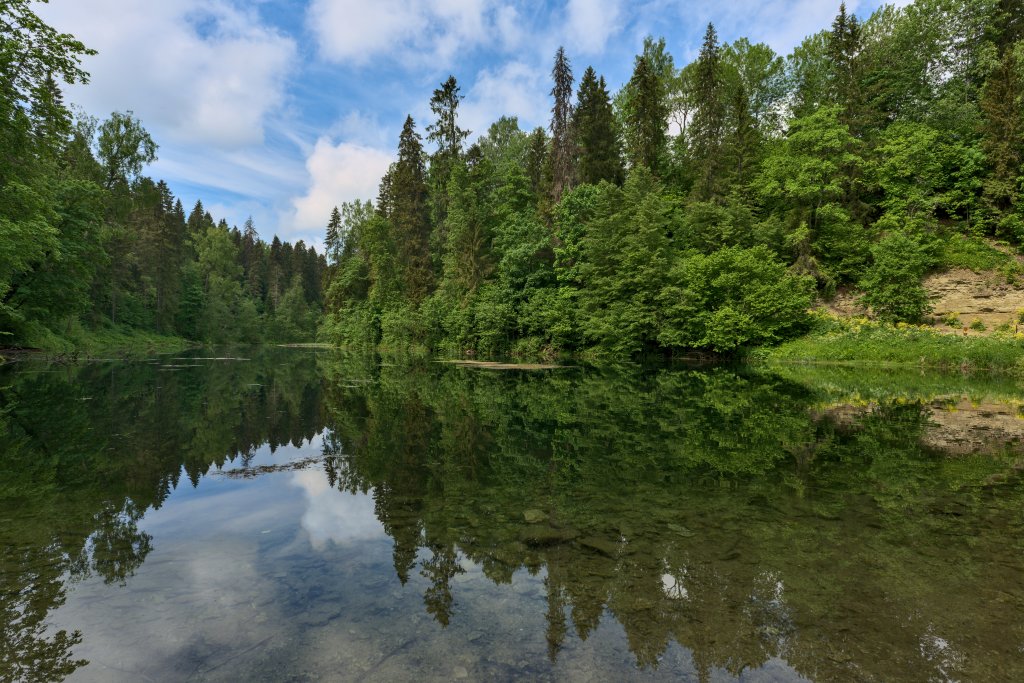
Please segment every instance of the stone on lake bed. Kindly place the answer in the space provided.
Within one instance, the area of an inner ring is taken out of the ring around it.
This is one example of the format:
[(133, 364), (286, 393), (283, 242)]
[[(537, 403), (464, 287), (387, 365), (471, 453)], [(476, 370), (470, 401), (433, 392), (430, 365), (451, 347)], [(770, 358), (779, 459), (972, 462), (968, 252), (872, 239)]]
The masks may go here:
[(615, 557), (619, 548), (619, 544), (608, 539), (595, 536), (589, 536), (578, 539), (579, 544), (583, 546), (597, 551), (609, 557)]
[(666, 526), (672, 531), (676, 533), (677, 535), (688, 538), (697, 535), (693, 531), (682, 525), (670, 523)]
[(573, 530), (561, 529), (556, 529), (549, 527), (538, 527), (535, 526), (522, 529), (520, 533), (520, 539), (528, 545), (536, 546), (555, 545), (573, 540), (578, 536), (578, 532)]
[(523, 516), (526, 522), (532, 524), (543, 522), (547, 519), (547, 514), (541, 510), (537, 509), (530, 509), (523, 512)]

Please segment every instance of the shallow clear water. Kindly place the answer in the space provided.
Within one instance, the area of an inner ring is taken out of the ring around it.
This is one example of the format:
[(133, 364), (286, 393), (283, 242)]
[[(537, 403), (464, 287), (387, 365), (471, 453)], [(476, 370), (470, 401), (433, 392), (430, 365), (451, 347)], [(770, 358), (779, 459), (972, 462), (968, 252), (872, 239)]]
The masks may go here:
[(1019, 388), (1013, 382), (841, 370), (768, 372), (682, 368), (500, 372), (423, 362), (365, 359), (299, 350), (249, 351), (244, 359), (213, 359), (205, 352), (138, 363), (94, 363), (71, 368), (21, 363), (0, 373), (0, 680), (144, 681), (209, 680), (426, 680), (987, 681), (1024, 680), (1024, 431)]

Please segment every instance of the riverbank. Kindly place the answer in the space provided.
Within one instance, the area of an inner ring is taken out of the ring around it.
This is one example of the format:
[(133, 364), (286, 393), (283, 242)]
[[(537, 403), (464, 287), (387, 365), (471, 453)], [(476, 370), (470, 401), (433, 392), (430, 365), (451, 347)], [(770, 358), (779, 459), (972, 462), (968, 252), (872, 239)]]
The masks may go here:
[(123, 357), (138, 357), (178, 351), (195, 346), (195, 343), (179, 337), (163, 335), (154, 332), (119, 326), (94, 329), (75, 327), (66, 335), (59, 335), (45, 328), (40, 328), (20, 345), (15, 347), (0, 349), (0, 362), (26, 356), (40, 356), (50, 358), (64, 358), (83, 359), (114, 356)]
[(901, 324), (893, 325), (858, 318), (850, 319), (818, 314), (812, 330), (806, 335), (776, 346), (753, 349), (746, 358), (756, 364), (786, 363), (894, 366), (952, 370), (1024, 373), (1024, 335), (999, 333), (983, 336), (964, 336), (939, 332), (930, 327)]

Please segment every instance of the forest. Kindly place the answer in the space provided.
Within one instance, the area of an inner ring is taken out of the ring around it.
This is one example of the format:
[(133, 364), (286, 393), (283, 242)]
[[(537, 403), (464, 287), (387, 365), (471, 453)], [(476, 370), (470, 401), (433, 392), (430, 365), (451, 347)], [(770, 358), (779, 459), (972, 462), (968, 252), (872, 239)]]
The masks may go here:
[(115, 113), (102, 123), (70, 110), (58, 84), (88, 81), (80, 61), (92, 52), (82, 43), (45, 25), (22, 0), (0, 7), (0, 120), (0, 344), (31, 346), (84, 330), (123, 326), (207, 343), (318, 340), (339, 346), (489, 355), (546, 355), (575, 351), (620, 357), (697, 350), (727, 353), (797, 337), (812, 327), (811, 306), (842, 291), (857, 291), (875, 319), (884, 323), (921, 323), (931, 311), (921, 278), (932, 271), (965, 266), (997, 247), (1018, 254), (1024, 229), (1024, 0), (920, 0), (859, 18), (840, 5), (835, 20), (784, 56), (744, 38), (724, 43), (710, 23), (695, 61), (678, 67), (664, 39), (646, 38), (629, 81), (616, 91), (590, 66), (581, 70), (561, 48), (553, 58), (550, 126), (524, 131), (510, 112), (481, 133), (460, 128), (461, 87), (452, 75), (429, 98), (433, 118), (421, 132), (410, 115), (401, 130), (396, 157), (375, 198), (340, 203), (328, 218), (324, 255), (304, 245), (261, 241), (250, 220), (241, 230), (216, 221), (199, 203), (187, 214), (165, 184), (141, 175), (158, 148), (132, 112)]
[(99, 329), (137, 330), (210, 343), (308, 340), (313, 337), (322, 302), (326, 259), (301, 241), (293, 245), (275, 238), (268, 244), (260, 239), (251, 219), (240, 229), (214, 219), (198, 200), (188, 213), (166, 183), (142, 175), (144, 167), (155, 160), (159, 147), (132, 112), (116, 112), (101, 122), (66, 105), (58, 80), (68, 84), (88, 82), (80, 60), (94, 53), (79, 41), (44, 24), (24, 0), (17, 0), (0, 5), (0, 269), (0, 346), (25, 346), (58, 349)]
[(1024, 33), (1024, 5), (1018, 0), (919, 0), (904, 8), (885, 6), (863, 21), (840, 7), (832, 25), (807, 38), (786, 57), (743, 38), (724, 44), (709, 24), (697, 60), (678, 68), (664, 40), (646, 39), (629, 81), (614, 94), (603, 77), (587, 66), (577, 82), (570, 57), (559, 48), (551, 72), (553, 105), (548, 129), (521, 130), (515, 117), (499, 118), (474, 144), (457, 120), (461, 89), (453, 76), (433, 92), (424, 140), (411, 117), (405, 121), (394, 162), (374, 201), (346, 203), (330, 217), (326, 241), (330, 272), (321, 337), (337, 344), (399, 348), (418, 346), (455, 353), (546, 355), (565, 350), (622, 356), (696, 349), (723, 352), (777, 342), (809, 329), (808, 307), (845, 287), (859, 290), (873, 317), (885, 323), (918, 323), (930, 312), (921, 276), (933, 270), (962, 266), (996, 242), (1015, 251), (1024, 237)]

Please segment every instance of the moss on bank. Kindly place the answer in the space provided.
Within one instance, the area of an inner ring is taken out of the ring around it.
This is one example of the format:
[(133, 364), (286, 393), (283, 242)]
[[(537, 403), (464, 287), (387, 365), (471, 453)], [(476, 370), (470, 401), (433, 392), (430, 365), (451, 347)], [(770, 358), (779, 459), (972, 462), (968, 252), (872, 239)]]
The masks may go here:
[(808, 335), (775, 346), (755, 349), (748, 354), (748, 360), (755, 363), (811, 363), (883, 365), (1024, 373), (1024, 335), (995, 334), (988, 336), (962, 336), (938, 332), (929, 327), (902, 324), (892, 325), (871, 321), (864, 318), (846, 319), (817, 313), (815, 323)]

